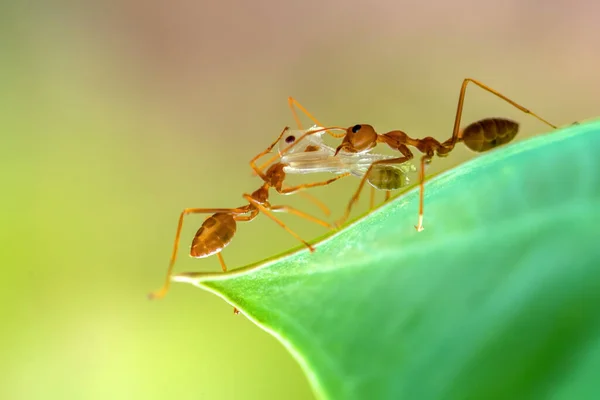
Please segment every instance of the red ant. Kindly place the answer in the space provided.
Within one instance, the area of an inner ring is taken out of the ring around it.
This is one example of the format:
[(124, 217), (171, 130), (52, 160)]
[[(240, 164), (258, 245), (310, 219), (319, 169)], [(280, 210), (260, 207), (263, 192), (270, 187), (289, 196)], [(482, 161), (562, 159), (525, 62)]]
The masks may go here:
[[(311, 134), (324, 130), (342, 129), (346, 132), (341, 144), (336, 148), (336, 154), (341, 150), (352, 153), (358, 153), (368, 151), (380, 143), (385, 143), (391, 148), (400, 152), (402, 157), (377, 161), (373, 162), (363, 177), (358, 188), (348, 204), (345, 214), (337, 224), (341, 225), (346, 221), (354, 204), (358, 201), (360, 193), (373, 167), (379, 164), (400, 164), (412, 159), (413, 155), (408, 146), (414, 147), (422, 153), (419, 175), (420, 192), (418, 224), (414, 227), (419, 231), (423, 231), (423, 202), (425, 174), (425, 165), (430, 163), (434, 155), (445, 157), (451, 152), (457, 143), (462, 142), (471, 150), (479, 153), (485, 152), (510, 142), (517, 135), (519, 126), (517, 122), (502, 118), (489, 118), (476, 121), (460, 131), (460, 125), (465, 94), (468, 83), (472, 83), (507, 102), (521, 111), (534, 117), (545, 124), (556, 130), (554, 125), (488, 86), (474, 79), (468, 78), (463, 81), (460, 92), (452, 135), (449, 139), (441, 143), (433, 137), (426, 137), (422, 139), (412, 138), (402, 131), (396, 130), (379, 135), (371, 125), (357, 124), (348, 128), (332, 127), (311, 131), (305, 135)], [(320, 126), (323, 126), (303, 107), (294, 99), (290, 97), (289, 102), (297, 121), (299, 121), (293, 106), (295, 105)]]
[[(268, 216), (285, 230), (304, 244), (313, 253), (314, 248), (271, 213), (274, 212), (284, 212), (291, 213), (328, 228), (335, 229), (336, 227), (324, 221), (291, 207), (282, 205), (271, 205), (269, 201), (269, 189), (273, 187), (278, 193), (286, 195), (308, 188), (327, 185), (350, 174), (342, 174), (323, 182), (309, 183), (291, 187), (284, 187), (283, 183), (286, 176), (284, 169), (285, 165), (279, 162), (271, 165), (265, 173), (255, 165), (257, 159), (269, 153), (289, 128), (287, 126), (269, 147), (254, 157), (250, 162), (250, 166), (264, 182), (257, 190), (250, 194), (243, 194), (243, 197), (249, 204), (236, 208), (186, 208), (180, 215), (176, 233), (174, 246), (164, 285), (161, 289), (148, 295), (152, 299), (164, 297), (168, 291), (177, 254), (184, 217), (189, 214), (212, 213), (204, 222), (195, 235), (191, 245), (190, 256), (197, 258), (204, 258), (216, 254), (225, 273), (227, 269), (221, 251), (230, 243), (236, 233), (237, 223), (251, 221), (261, 212)], [(328, 213), (326, 206), (310, 196), (324, 211)], [(309, 194), (299, 192), (305, 196)], [(235, 313), (239, 312), (234, 308)]]

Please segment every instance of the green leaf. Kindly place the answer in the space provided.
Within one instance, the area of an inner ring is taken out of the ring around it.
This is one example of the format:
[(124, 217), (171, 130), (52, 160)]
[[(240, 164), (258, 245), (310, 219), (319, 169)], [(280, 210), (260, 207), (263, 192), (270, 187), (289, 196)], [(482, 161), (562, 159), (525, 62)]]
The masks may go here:
[(427, 182), (425, 194), (425, 231), (418, 233), (413, 227), (417, 221), (418, 190), (414, 189), (321, 241), (312, 255), (305, 248), (260, 264), (224, 274), (185, 273), (173, 279), (193, 283), (224, 298), (258, 325), (278, 338), (301, 364), (319, 398), (336, 399), (600, 399), (600, 161), (600, 121), (564, 128), (481, 155)]

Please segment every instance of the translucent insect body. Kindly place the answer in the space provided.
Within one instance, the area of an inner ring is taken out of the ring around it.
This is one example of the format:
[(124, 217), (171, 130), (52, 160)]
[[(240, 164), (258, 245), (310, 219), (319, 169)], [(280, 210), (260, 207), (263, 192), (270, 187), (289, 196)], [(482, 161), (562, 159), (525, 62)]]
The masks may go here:
[[(357, 177), (363, 177), (373, 162), (380, 160), (393, 159), (395, 156), (373, 153), (369, 150), (359, 153), (352, 153), (341, 151), (335, 156), (336, 150), (324, 143), (323, 138), (325, 131), (320, 127), (315, 125), (307, 130), (290, 130), (285, 138), (281, 140), (279, 146), (280, 162), (285, 165), (284, 172), (291, 174), (328, 173), (341, 174), (348, 172)], [(410, 162), (390, 165), (381, 164), (373, 170), (367, 180), (372, 187), (381, 190), (393, 190), (406, 186), (409, 182), (408, 173), (416, 171), (416, 167)], [(296, 139), (303, 136), (300, 142), (296, 143), (293, 147), (287, 150)], [(318, 131), (311, 135), (304, 135), (312, 131)]]

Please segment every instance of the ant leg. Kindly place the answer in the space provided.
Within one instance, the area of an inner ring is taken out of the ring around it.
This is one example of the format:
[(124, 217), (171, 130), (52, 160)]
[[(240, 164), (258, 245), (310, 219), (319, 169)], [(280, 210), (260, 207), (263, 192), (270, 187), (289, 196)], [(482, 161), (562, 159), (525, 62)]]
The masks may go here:
[(222, 268), (223, 272), (227, 272), (227, 268), (225, 264), (224, 260), (221, 254), (221, 252), (218, 252), (217, 255), (218, 258)]
[(170, 281), (177, 254), (184, 217), (189, 214), (211, 213), (211, 214), (224, 212), (229, 213), (244, 213), (248, 211), (242, 208), (216, 208), (212, 209), (194, 208), (188, 208), (183, 210), (180, 216), (175, 237), (174, 246), (169, 265), (165, 282), (162, 288), (159, 290), (149, 294), (148, 297), (151, 299), (161, 298), (165, 296), (170, 286)]
[(303, 212), (292, 207), (283, 205), (276, 206), (271, 206), (269, 211), (278, 212), (283, 212), (293, 214), (300, 217), (310, 221), (314, 222), (327, 228), (334, 228), (332, 225), (324, 221)]
[[(303, 139), (309, 135), (312, 135), (321, 132), (326, 131), (332, 136), (339, 138), (346, 134), (346, 128), (338, 127), (330, 127), (326, 128), (321, 128), (309, 131), (305, 130), (303, 134), (287, 147), (279, 152), (279, 156), (277, 155), (271, 157), (268, 161), (264, 163), (258, 168), (262, 170), (268, 165), (275, 161), (278, 157), (288, 152), (292, 148), (303, 141)], [(344, 131), (344, 134), (336, 135), (330, 132), (332, 130), (340, 130)]]
[(390, 200), (391, 196), (391, 191), (389, 190), (387, 190), (385, 194), (385, 198), (384, 202), (386, 202)]
[[(295, 99), (292, 97), (288, 97), (288, 104), (291, 110), (296, 123), (299, 129), (304, 129), (301, 122), (297, 112), (296, 108), (300, 109), (303, 113), (307, 116), (318, 126), (323, 126), (312, 114)], [(337, 138), (342, 138), (346, 133), (344, 128), (333, 128), (328, 129), (321, 129), (317, 131), (318, 132), (325, 130), (330, 136)], [(257, 168), (261, 170), (274, 161), (277, 157), (273, 157), (265, 163), (259, 167), (253, 166), (254, 171), (259, 174)], [(316, 133), (316, 132), (308, 132), (303, 135), (291, 145), (285, 149), (282, 153), (286, 152), (298, 142), (302, 140), (306, 135)], [(345, 132), (342, 134), (336, 134), (331, 131), (331, 129), (341, 129)], [(256, 162), (256, 159), (252, 160)], [(262, 154), (263, 156), (266, 152)]]
[(277, 192), (283, 195), (288, 195), (304, 189), (321, 186), (325, 186), (330, 184), (340, 179), (350, 175), (350, 172), (338, 175), (337, 176), (326, 181), (317, 182), (304, 184), (292, 187), (282, 188), (281, 190), (277, 190)]
[(265, 155), (270, 152), (283, 136), (286, 131), (290, 128), (286, 126), (281, 132), (277, 138), (271, 145), (251, 159), (250, 164), (251, 168), (264, 180), (266, 181), (267, 179), (266, 175), (262, 172), (261, 168), (257, 167), (255, 163), (259, 158)]
[(358, 187), (347, 206), (344, 216), (336, 223), (341, 226), (348, 218), (351, 212), (352, 206), (359, 200), (360, 193), (363, 188), (368, 176), (371, 172), (372, 168), (376, 165), (381, 164), (401, 164), (412, 159), (413, 156), (409, 149), (404, 145), (400, 145), (396, 147), (403, 155), (403, 157), (394, 158), (390, 159), (376, 161), (371, 164), (362, 178)]
[(326, 216), (330, 216), (331, 212), (327, 206), (322, 202), (318, 199), (312, 195), (308, 193), (300, 191), (298, 194), (299, 195), (314, 203), (315, 205), (321, 209)]
[[(218, 258), (222, 268), (223, 272), (227, 272), (227, 269), (222, 255), (221, 252), (219, 252), (216, 254)], [(238, 309), (234, 307), (233, 310), (233, 312), (235, 315), (239, 314), (239, 310)]]
[(299, 129), (303, 129), (303, 127), (297, 112), (296, 108), (300, 109), (303, 113), (309, 117), (316, 125), (321, 126), (323, 125), (295, 99), (291, 95), (288, 99), (288, 104), (292, 112), (294, 118)]
[(423, 224), (424, 212), (424, 192), (425, 170), (425, 165), (431, 160), (431, 156), (423, 155), (421, 158), (419, 176), (419, 184), (420, 188), (419, 199), (419, 212), (418, 225), (414, 227), (420, 232), (424, 230)]
[[(258, 210), (254, 209), (255, 210), (250, 211), (250, 215), (244, 215), (236, 216), (234, 217), (236, 221), (241, 222), (247, 222), (253, 220), (258, 214)], [(221, 264), (223, 271), (226, 272), (227, 270), (221, 253), (220, 251), (217, 255)], [(234, 315), (237, 315), (241, 312), (236, 308), (234, 306), (233, 311)]]
[(297, 234), (289, 228), (280, 220), (271, 213), (268, 208), (256, 201), (252, 196), (248, 194), (244, 194), (243, 197), (262, 212), (274, 221), (289, 233), (304, 244), (312, 252), (316, 251), (310, 244), (305, 241)]
[(375, 189), (376, 188), (372, 187), (370, 189), (370, 210), (372, 210), (375, 206)]
[[(288, 104), (293, 114), (295, 120), (299, 128), (300, 129), (304, 129), (303, 128), (297, 113), (296, 108), (298, 108), (318, 126), (323, 126), (312, 114), (295, 99), (292, 97), (288, 97)], [(326, 130), (329, 135), (336, 138), (342, 138), (346, 133), (337, 135), (328, 130)]]
[(490, 87), (472, 78), (465, 78), (462, 84), (459, 96), (452, 137), (444, 143), (444, 144), (448, 153), (452, 149), (459, 140), (460, 122), (462, 115), (463, 105), (468, 83), (470, 82), (478, 86), (484, 90), (494, 95), (507, 102), (524, 113), (531, 115), (543, 123), (555, 129), (558, 128), (557, 127), (521, 105), (517, 103)]
[[(299, 109), (307, 116), (318, 126), (322, 126), (322, 124), (305, 108), (296, 100), (292, 97), (288, 97), (288, 104), (291, 110), (297, 125), (300, 130), (304, 129), (296, 111), (296, 107)], [(293, 143), (281, 152), (283, 154), (290, 150), (294, 146), (308, 135), (323, 131), (325, 131), (331, 136), (337, 138), (343, 138), (346, 134), (346, 129), (339, 127), (331, 127), (329, 128), (320, 129), (310, 132), (306, 132), (299, 138)], [(259, 167), (261, 170), (274, 161), (277, 157), (273, 157), (265, 163)], [(338, 130), (342, 130), (345, 132), (341, 134), (336, 134), (330, 131), (334, 129)]]

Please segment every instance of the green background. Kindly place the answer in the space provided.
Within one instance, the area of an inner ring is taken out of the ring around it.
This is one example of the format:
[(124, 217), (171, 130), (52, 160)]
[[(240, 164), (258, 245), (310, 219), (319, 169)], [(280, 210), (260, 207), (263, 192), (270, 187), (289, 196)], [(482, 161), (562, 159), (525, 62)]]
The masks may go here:
[[(234, 207), (243, 204), (241, 194), (258, 188), (259, 181), (251, 176), (247, 161), (293, 121), (285, 102), (292, 94), (326, 124), (347, 125), (361, 122), (374, 124), (380, 131), (401, 129), (416, 137), (431, 135), (442, 140), (450, 135), (460, 83), (467, 75), (483, 81), (558, 125), (597, 116), (600, 54), (595, 44), (597, 4), (529, 3), (528, 8), (513, 0), (491, 6), (472, 1), (428, 3), (347, 1), (282, 3), (273, 1), (235, 2), (61, 2), (4, 4), (0, 5), (0, 148), (2, 265), (0, 367), (0, 399), (156, 399), (173, 398), (184, 399), (312, 399), (312, 392), (298, 366), (280, 343), (242, 317), (234, 317), (228, 304), (188, 285), (175, 284), (165, 300), (150, 302), (144, 296), (162, 285), (179, 212), (186, 207)], [(240, 267), (296, 246), (298, 242), (262, 215), (253, 222), (240, 225), (234, 242), (222, 253), (230, 268)], [(465, 123), (488, 116), (515, 118), (523, 123), (520, 139), (545, 131), (544, 126), (473, 87), (466, 98)], [(194, 260), (184, 254), (203, 217), (195, 216), (186, 223), (177, 271), (211, 271), (220, 268), (215, 258)], [(358, 181), (351, 179), (312, 192), (330, 204), (337, 218)], [(320, 236), (325, 230), (291, 216), (284, 221), (305, 238)], [(447, 160), (435, 160), (429, 171), (436, 173), (474, 156), (459, 147)], [(273, 196), (273, 203), (296, 205), (317, 216), (317, 208), (294, 197)], [(568, 168), (569, 160), (557, 160), (557, 168)]]

